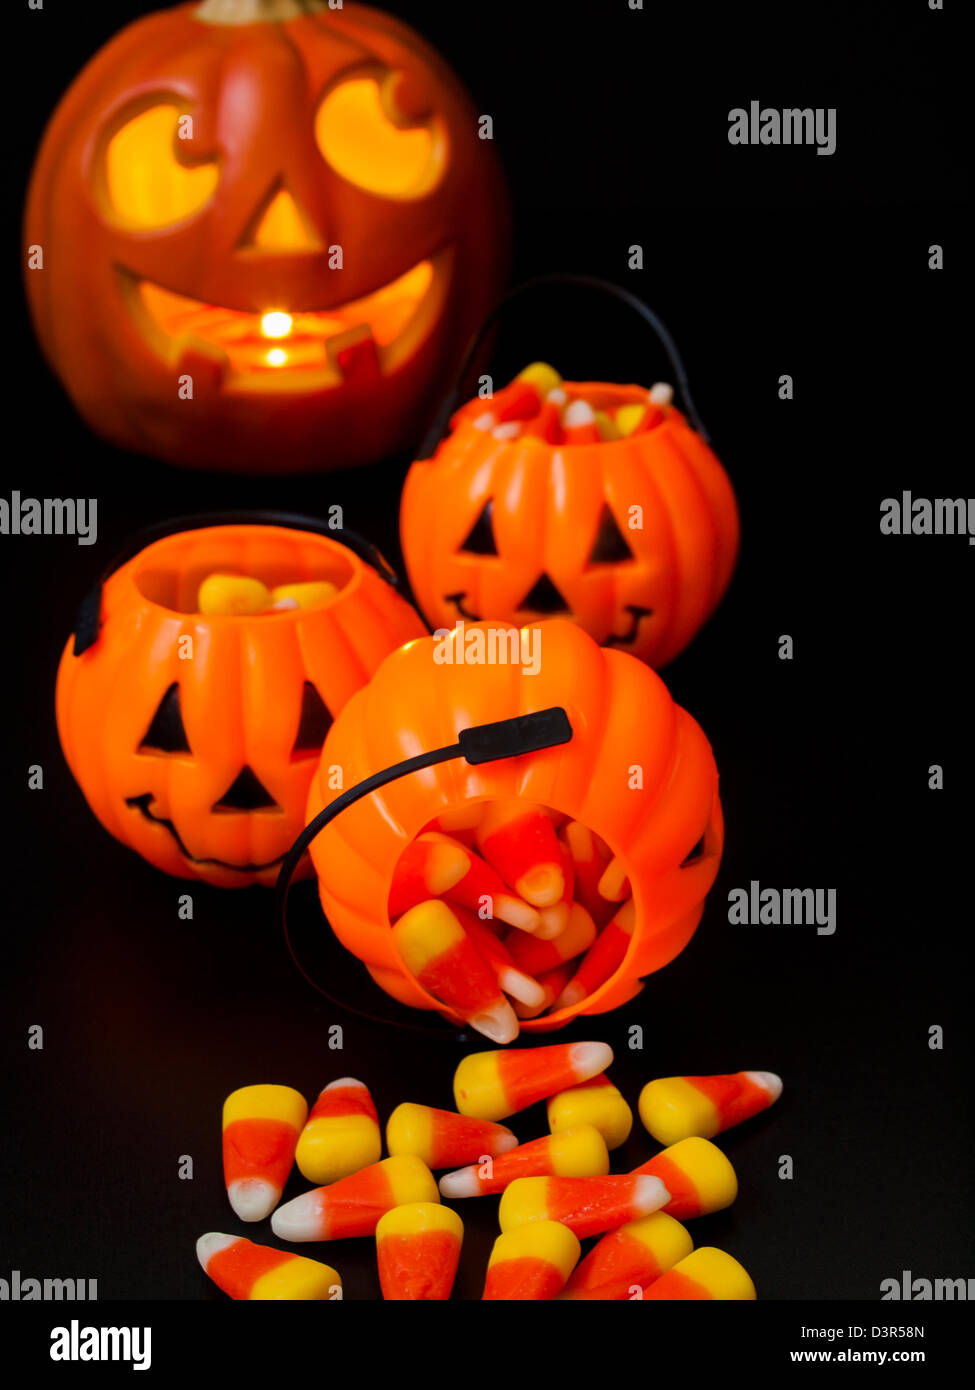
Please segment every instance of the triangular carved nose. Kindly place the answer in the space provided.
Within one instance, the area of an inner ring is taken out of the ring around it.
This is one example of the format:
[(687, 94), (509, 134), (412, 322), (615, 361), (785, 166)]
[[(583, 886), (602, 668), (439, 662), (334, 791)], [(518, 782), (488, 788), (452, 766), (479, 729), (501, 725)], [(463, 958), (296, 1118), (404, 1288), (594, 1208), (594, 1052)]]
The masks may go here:
[(249, 766), (245, 765), (225, 794), (213, 807), (214, 812), (249, 812), (272, 808), (279, 809), (277, 804)]
[(296, 200), (283, 186), (279, 186), (257, 214), (244, 239), (244, 248), (280, 251), (316, 251), (321, 249), (321, 244), (308, 217)]
[(544, 573), (519, 605), (519, 609), (548, 614), (552, 614), (569, 611), (569, 606), (549, 576)]

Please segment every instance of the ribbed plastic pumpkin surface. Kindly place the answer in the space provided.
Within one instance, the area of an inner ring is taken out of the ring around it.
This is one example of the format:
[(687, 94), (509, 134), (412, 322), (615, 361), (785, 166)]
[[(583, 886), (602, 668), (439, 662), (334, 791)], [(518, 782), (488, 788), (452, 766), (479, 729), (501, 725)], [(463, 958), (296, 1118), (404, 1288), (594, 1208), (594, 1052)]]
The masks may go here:
[[(722, 464), (677, 408), (668, 404), (654, 428), (613, 441), (554, 445), (530, 435), (507, 441), (474, 425), (491, 403), (476, 399), (455, 414), (452, 430), (431, 460), (415, 462), (407, 477), (401, 505), (401, 539), (412, 589), (431, 626), (453, 626), (459, 617), (528, 624), (552, 616), (570, 617), (600, 643), (613, 645), (659, 668), (681, 651), (716, 607), (730, 580), (738, 550), (739, 522), (733, 490)], [(601, 412), (647, 401), (642, 387), (564, 382), (568, 400), (584, 399)]]
[[(444, 642), (432, 636), (408, 643), (384, 661), (368, 686), (353, 696), (330, 730), (308, 798), (308, 820), (345, 789), (403, 759), (454, 742), (461, 729), (559, 705), (565, 708), (574, 732), (570, 743), (534, 754), (473, 767), (458, 759), (405, 777), (351, 806), (320, 834), (310, 848), (325, 913), (341, 942), (364, 962), (379, 985), (402, 1002), (451, 1015), (408, 974), (396, 951), (386, 906), (391, 876), (402, 851), (432, 818), (467, 801), (522, 797), (566, 813), (605, 839), (628, 871), (638, 922), (621, 969), (578, 1006), (522, 1023), (523, 1032), (559, 1027), (577, 1013), (600, 1013), (619, 1006), (640, 990), (642, 978), (673, 959), (696, 930), (724, 845), (717, 770), (709, 742), (693, 718), (674, 703), (661, 679), (640, 662), (620, 652), (601, 648), (576, 625), (555, 619), (539, 625), (540, 670), (533, 675), (514, 665), (439, 664), (434, 658)], [(703, 836), (704, 852), (685, 868), (680, 866)], [(466, 629), (488, 635), (498, 627), (483, 623)], [(328, 787), (336, 768), (341, 768), (342, 788)], [(457, 655), (460, 638), (449, 639)]]
[[(76, 658), (70, 638), (61, 659), (57, 685), (57, 721), (65, 757), (89, 804), (107, 830), (165, 872), (227, 886), (274, 882), (282, 856), (301, 830), (309, 785), (328, 723), (393, 648), (424, 631), (416, 612), (366, 563), (335, 540), (272, 526), (225, 526), (180, 533), (152, 544), (110, 576), (104, 587), (101, 630), (95, 644)], [(222, 571), (258, 576), (270, 585), (328, 578), (340, 588), (335, 597), (311, 607), (250, 617), (205, 617), (195, 611), (198, 584), (209, 574)]]

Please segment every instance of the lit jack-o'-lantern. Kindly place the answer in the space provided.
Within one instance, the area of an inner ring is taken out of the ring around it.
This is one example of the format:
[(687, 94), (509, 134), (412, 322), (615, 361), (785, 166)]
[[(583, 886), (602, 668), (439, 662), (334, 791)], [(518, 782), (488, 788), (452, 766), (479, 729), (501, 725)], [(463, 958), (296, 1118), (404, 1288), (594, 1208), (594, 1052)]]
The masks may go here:
[[(338, 540), (273, 525), (226, 525), (186, 531), (155, 541), (110, 575), (95, 597), (94, 629), (82, 638), (81, 624), (62, 654), (57, 683), (57, 721), (64, 755), (94, 813), (114, 836), (168, 873), (225, 886), (274, 883), (282, 857), (302, 828), (307, 792), (331, 719), (396, 646), (425, 632), (418, 616), (376, 570)], [(201, 582), (216, 572), (242, 574), (275, 585), (327, 580), (336, 592), (312, 605), (249, 616), (204, 616), (196, 601)]]
[[(412, 466), (403, 491), (400, 522), (403, 551), (413, 591), (432, 626), (451, 627), (459, 620), (495, 619), (521, 626), (552, 617), (570, 617), (602, 644), (617, 646), (659, 668), (680, 652), (720, 601), (733, 573), (739, 538), (738, 512), (730, 480), (700, 430), (673, 404), (671, 388), (562, 381), (552, 369), (536, 363), (491, 400), (472, 399), (454, 413), (447, 438)], [(583, 277), (545, 277), (607, 290), (641, 311), (665, 338), (677, 376), (686, 385), (682, 363), (651, 311), (624, 291)], [(508, 300), (535, 286), (531, 282), (510, 293)]]
[(508, 234), (507, 196), (490, 141), (478, 139), (477, 115), (463, 89), (434, 51), (401, 22), (351, 3), (332, 11), (324, 0), (206, 0), (149, 16), (122, 31), (79, 75), (50, 122), (34, 171), (25, 219), (29, 258), (28, 290), (34, 321), (46, 355), (89, 424), (115, 443), (184, 464), (251, 471), (301, 471), (374, 459), (415, 438), (432, 390), (495, 294), (504, 272)]

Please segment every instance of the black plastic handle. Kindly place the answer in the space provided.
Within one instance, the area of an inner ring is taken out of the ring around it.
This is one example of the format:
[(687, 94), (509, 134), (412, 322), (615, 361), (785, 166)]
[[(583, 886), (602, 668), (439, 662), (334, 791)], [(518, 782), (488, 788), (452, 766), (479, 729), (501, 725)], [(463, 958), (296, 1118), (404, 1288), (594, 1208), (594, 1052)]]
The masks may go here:
[(179, 532), (204, 529), (213, 526), (252, 525), (277, 526), (319, 534), (338, 541), (372, 566), (393, 589), (402, 595), (402, 587), (399, 578), (374, 545), (359, 534), (344, 528), (336, 528), (321, 520), (300, 514), (260, 509), (256, 511), (230, 510), (176, 517), (141, 528), (132, 534), (103, 571), (96, 583), (85, 595), (78, 606), (74, 629), (73, 655), (78, 657), (96, 642), (99, 630), (103, 586), (110, 576), (149, 544)]
[(619, 301), (633, 310), (653, 329), (668, 358), (688, 416), (697, 433), (708, 443), (709, 437), (691, 396), (685, 367), (674, 340), (658, 316), (640, 299), (630, 291), (597, 277), (571, 273), (554, 273), (534, 277), (516, 286), (496, 302), (471, 340), (451, 387), (437, 411), (417, 456), (421, 460), (430, 459), (446, 433), (450, 419), (460, 404), (472, 368), (487, 336), (502, 314), (512, 303), (541, 288), (559, 287), (588, 289)]

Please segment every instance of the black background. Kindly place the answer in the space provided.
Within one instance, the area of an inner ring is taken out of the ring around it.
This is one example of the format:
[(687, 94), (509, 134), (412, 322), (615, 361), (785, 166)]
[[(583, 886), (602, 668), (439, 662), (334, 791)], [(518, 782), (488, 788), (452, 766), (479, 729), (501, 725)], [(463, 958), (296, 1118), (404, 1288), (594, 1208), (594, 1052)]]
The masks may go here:
[[(962, 537), (881, 537), (879, 501), (907, 489), (929, 497), (971, 494), (967, 375), (958, 340), (962, 263), (968, 252), (959, 4), (771, 3), (648, 5), (634, 14), (622, 0), (484, 5), (389, 3), (438, 45), (492, 116), (515, 198), (515, 275), (565, 268), (605, 275), (644, 295), (669, 325), (684, 353), (697, 403), (738, 492), (744, 527), (739, 572), (718, 614), (664, 676), (675, 698), (697, 717), (716, 748), (728, 831), (721, 873), (694, 941), (630, 1006), (557, 1035), (606, 1039), (618, 1050), (613, 1075), (632, 1103), (649, 1077), (759, 1067), (781, 1072), (787, 1089), (777, 1108), (721, 1140), (739, 1171), (742, 1195), (731, 1210), (695, 1224), (695, 1241), (727, 1247), (753, 1274), (761, 1299), (878, 1299), (880, 1281), (907, 1269), (929, 1278), (975, 1275), (971, 1262), (971, 899), (970, 592), (975, 553)], [(84, 428), (36, 351), (19, 288), (21, 198), (41, 128), (71, 76), (122, 23), (155, 7), (146, 0), (48, 1), (43, 12), (15, 14), (10, 57), (28, 79), (7, 124), (8, 325), (6, 488), (29, 496), (98, 496), (99, 544), (80, 549), (71, 538), (0, 537), (6, 600), (4, 684), (8, 867), (4, 895), (4, 1124), (0, 1275), (98, 1278), (99, 1298), (221, 1299), (195, 1264), (194, 1238), (212, 1228), (268, 1237), (235, 1221), (222, 1194), (219, 1107), (232, 1087), (266, 1079), (295, 1085), (310, 1099), (334, 1075), (353, 1074), (369, 1083), (383, 1119), (401, 1098), (449, 1106), (452, 1069), (464, 1049), (448, 1031), (431, 1040), (341, 1014), (302, 981), (272, 923), (269, 893), (193, 887), (194, 921), (177, 920), (177, 896), (186, 890), (114, 842), (90, 815), (60, 755), (52, 709), (57, 662), (79, 597), (133, 527), (169, 515), (227, 505), (293, 507), (321, 514), (333, 502), (398, 565), (397, 497), (408, 459), (320, 478), (227, 480), (113, 452)], [(661, 353), (613, 308), (555, 298), (520, 318), (496, 348), (498, 380), (535, 358), (551, 358), (566, 376), (648, 381), (667, 375)], [(730, 147), (726, 113), (750, 102), (837, 107), (838, 151)], [(750, 881), (838, 890), (838, 932), (728, 926), (727, 892)], [(384, 1007), (357, 965), (324, 950), (312, 888), (293, 894), (298, 943), (353, 1003)], [(456, 1295), (477, 1298), (495, 1227), (495, 1199), (462, 1206), (468, 1238)], [(370, 1241), (306, 1249), (340, 1268), (349, 1298), (379, 1296)], [(620, 1162), (630, 1168), (655, 1149), (638, 1124)], [(512, 1122), (522, 1140), (544, 1132), (542, 1107)], [(329, 1024), (345, 1026), (345, 1051), (327, 1051)], [(927, 789), (929, 764), (945, 765), (944, 791)], [(44, 791), (27, 791), (27, 767), (44, 766)], [(777, 399), (779, 374), (794, 375), (795, 400)], [(645, 270), (627, 271), (630, 244), (644, 246)], [(644, 1026), (644, 1051), (627, 1051), (627, 1029)], [(933, 242), (945, 246), (945, 270), (926, 268)], [(41, 1023), (45, 1050), (28, 1051), (27, 1028)], [(783, 633), (795, 639), (794, 661), (776, 658)], [(195, 1159), (193, 1182), (176, 1177), (182, 1154)], [(930, 1026), (945, 1028), (944, 1051), (928, 1049)], [(793, 1181), (776, 1176), (781, 1154), (794, 1158)]]

